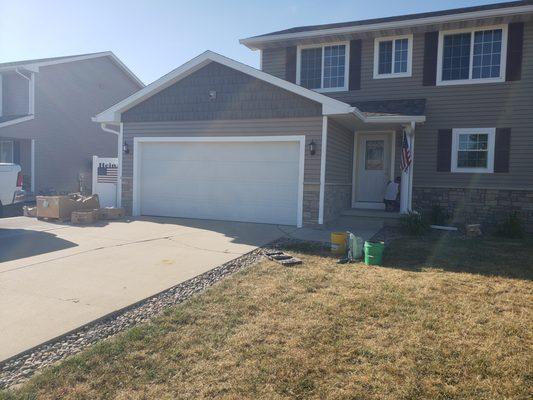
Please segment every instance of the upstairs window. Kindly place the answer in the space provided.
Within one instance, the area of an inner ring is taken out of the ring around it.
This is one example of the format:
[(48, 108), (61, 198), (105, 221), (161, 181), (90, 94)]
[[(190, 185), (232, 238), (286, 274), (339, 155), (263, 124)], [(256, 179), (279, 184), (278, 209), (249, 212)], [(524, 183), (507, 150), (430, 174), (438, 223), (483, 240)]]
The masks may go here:
[(411, 76), (412, 52), (412, 35), (402, 36), (379, 38), (375, 39), (374, 48), (374, 79), (384, 78), (407, 77)]
[(438, 84), (442, 85), (451, 84), (470, 83), (499, 82), (504, 80), (505, 72), (506, 44), (507, 31), (506, 27), (502, 26), (489, 29), (445, 32), (440, 32), (438, 56)]
[(347, 90), (348, 74), (348, 46), (346, 43), (320, 46), (303, 46), (298, 48), (298, 56), (297, 83), (301, 86), (319, 91), (325, 91)]

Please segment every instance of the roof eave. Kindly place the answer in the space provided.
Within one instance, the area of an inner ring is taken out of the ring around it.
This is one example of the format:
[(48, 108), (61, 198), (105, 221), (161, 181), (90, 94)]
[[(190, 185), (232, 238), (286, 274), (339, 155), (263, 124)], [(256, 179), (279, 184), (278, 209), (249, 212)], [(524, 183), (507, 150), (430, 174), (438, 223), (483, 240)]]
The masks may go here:
[(252, 50), (257, 50), (261, 48), (261, 45), (276, 41), (305, 39), (323, 36), (349, 34), (390, 29), (395, 29), (440, 23), (444, 23), (483, 18), (513, 15), (529, 13), (533, 12), (533, 5), (519, 6), (454, 14), (442, 16), (437, 16), (421, 18), (414, 18), (398, 21), (382, 22), (373, 24), (345, 27), (323, 29), (319, 29), (301, 32), (258, 36), (248, 38), (240, 39), (239, 43), (244, 45)]

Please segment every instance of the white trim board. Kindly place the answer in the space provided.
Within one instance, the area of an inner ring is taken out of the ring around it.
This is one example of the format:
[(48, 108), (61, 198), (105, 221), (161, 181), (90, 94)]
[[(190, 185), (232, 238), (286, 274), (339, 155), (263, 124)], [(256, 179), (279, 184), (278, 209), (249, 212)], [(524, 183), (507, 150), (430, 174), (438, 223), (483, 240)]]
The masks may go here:
[(304, 181), (305, 149), (305, 135), (292, 135), (288, 136), (239, 136), (203, 137), (134, 137), (133, 162), (133, 191), (132, 212), (133, 216), (140, 216), (140, 178), (142, 151), (142, 143), (151, 143), (208, 142), (295, 142), (299, 143), (299, 166), (298, 189), (297, 222), (297, 227), (302, 227), (303, 223), (303, 203)]
[(197, 71), (211, 62), (216, 62), (259, 79), (288, 91), (322, 104), (324, 115), (333, 114), (345, 114), (350, 113), (353, 108), (349, 104), (342, 102), (274, 76), (211, 51), (206, 51), (165, 75), (149, 85), (109, 108), (92, 118), (93, 122), (116, 123), (120, 122), (122, 113), (128, 110), (145, 100)]
[(385, 30), (390, 29), (410, 28), (420, 26), (443, 23), (448, 23), (460, 21), (476, 20), (474, 19), (524, 14), (533, 12), (533, 5), (524, 5), (515, 7), (501, 8), (445, 15), (433, 16), (422, 18), (408, 18), (404, 20), (388, 21), (371, 24), (334, 28), (327, 28), (295, 33), (284, 33), (247, 38), (239, 40), (239, 43), (244, 45), (253, 50), (257, 50), (262, 45), (272, 42), (287, 40), (295, 40), (319, 37), (324, 36), (350, 34)]
[(29, 116), (25, 116), (11, 120), (0, 123), (0, 128), (2, 128), (8, 126), (13, 125), (34, 119), (34, 115), (27, 115)]

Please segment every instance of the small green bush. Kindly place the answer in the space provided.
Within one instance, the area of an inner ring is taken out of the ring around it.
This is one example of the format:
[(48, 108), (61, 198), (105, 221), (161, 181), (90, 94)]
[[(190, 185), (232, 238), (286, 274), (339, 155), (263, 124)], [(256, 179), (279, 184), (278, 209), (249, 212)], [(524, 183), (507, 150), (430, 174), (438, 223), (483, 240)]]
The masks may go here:
[(504, 221), (497, 225), (496, 235), (507, 238), (520, 238), (524, 237), (525, 231), (522, 220), (519, 215), (515, 211), (514, 213), (509, 214)]
[(437, 204), (432, 207), (430, 215), (430, 220), (432, 225), (438, 225), (442, 226), (447, 224), (449, 217), (446, 211), (439, 205)]
[(402, 216), (400, 220), (400, 225), (403, 231), (411, 235), (416, 236), (420, 236), (428, 232), (430, 228), (429, 224), (423, 219), (421, 214), (412, 211), (407, 214)]

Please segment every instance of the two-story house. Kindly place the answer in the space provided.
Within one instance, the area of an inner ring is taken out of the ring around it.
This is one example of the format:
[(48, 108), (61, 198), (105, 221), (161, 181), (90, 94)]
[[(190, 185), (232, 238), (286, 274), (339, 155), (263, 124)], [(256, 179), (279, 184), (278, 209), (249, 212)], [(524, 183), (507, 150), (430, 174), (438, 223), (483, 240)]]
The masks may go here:
[(261, 54), (260, 71), (211, 52), (203, 53), (145, 88), (95, 117), (95, 121), (120, 127), (119, 141), (129, 150), (121, 155), (122, 204), (135, 215), (158, 215), (291, 224), (323, 224), (351, 209), (384, 209), (383, 199), (387, 183), (400, 177), (400, 213), (416, 210), (426, 211), (439, 204), (459, 221), (492, 223), (517, 210), (532, 230), (533, 224), (533, 1), (514, 2), (378, 19), (293, 28), (244, 39), (240, 42)]
[(111, 52), (99, 53), (4, 63), (0, 63), (0, 162), (13, 162), (21, 165), (24, 176), (24, 188), (29, 194), (70, 192), (82, 190), (91, 191), (92, 156), (117, 157), (117, 141), (94, 125), (90, 119), (93, 115), (143, 87), (143, 83)]

